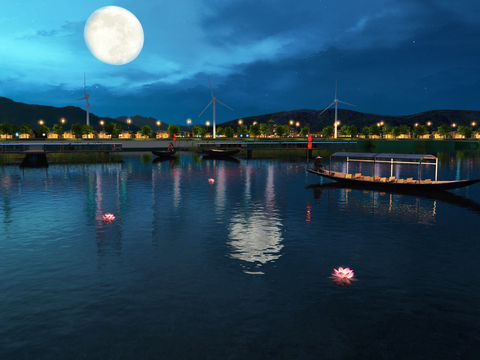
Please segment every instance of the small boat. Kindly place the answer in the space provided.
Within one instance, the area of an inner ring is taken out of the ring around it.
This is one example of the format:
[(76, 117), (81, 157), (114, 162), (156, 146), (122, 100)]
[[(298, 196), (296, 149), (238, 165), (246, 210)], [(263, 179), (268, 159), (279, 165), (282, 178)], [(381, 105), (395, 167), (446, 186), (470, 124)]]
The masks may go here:
[(216, 149), (201, 149), (204, 154), (215, 156), (230, 156), (238, 153), (239, 151), (240, 153), (240, 149), (223, 149), (220, 148)]
[(160, 157), (171, 157), (177, 152), (174, 150), (172, 151), (152, 151), (152, 155), (153, 154)]
[[(310, 173), (339, 182), (343, 185), (351, 187), (378, 190), (401, 191), (442, 191), (455, 189), (475, 184), (480, 182), (480, 178), (467, 180), (438, 181), (437, 178), (438, 159), (432, 155), (406, 154), (361, 153), (343, 152), (338, 152), (331, 155), (330, 160), (330, 170), (331, 168), (331, 157), (345, 157), (347, 160), (346, 172), (341, 172), (322, 169), (305, 169)], [(399, 163), (404, 164), (413, 163), (419, 165), (419, 179), (408, 178), (406, 179), (398, 179), (393, 176), (393, 165)], [(360, 173), (352, 174), (348, 172), (348, 161), (374, 162), (374, 172), (372, 176), (366, 176)], [(421, 166), (423, 160), (435, 160), (435, 163), (429, 162), (423, 164), (425, 165), (435, 165), (435, 180), (427, 179), (421, 180)], [(391, 172), (390, 177), (381, 177), (375, 174), (376, 163), (386, 163), (391, 164)]]

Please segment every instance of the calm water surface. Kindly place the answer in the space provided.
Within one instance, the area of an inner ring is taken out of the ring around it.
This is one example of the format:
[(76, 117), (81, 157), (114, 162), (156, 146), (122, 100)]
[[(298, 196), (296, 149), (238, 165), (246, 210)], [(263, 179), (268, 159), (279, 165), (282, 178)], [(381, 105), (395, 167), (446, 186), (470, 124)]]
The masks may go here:
[[(0, 359), (480, 359), (480, 184), (432, 198), (329, 187), (304, 170), (304, 163), (264, 160), (230, 162), (204, 159), (183, 152), (177, 162), (154, 162), (150, 154), (125, 155), (125, 163), (113, 165), (51, 166), (47, 169), (0, 168)], [(442, 154), (439, 172), (441, 179), (480, 177), (480, 157), (475, 153)], [(339, 266), (352, 268), (358, 280), (349, 287), (337, 287), (328, 276)], [(404, 166), (393, 169), (398, 176), (415, 175), (415, 169)], [(117, 217), (112, 225), (101, 222), (104, 213), (112, 213)], [(433, 170), (422, 170), (422, 178), (434, 177)], [(388, 164), (376, 170), (389, 176)], [(368, 172), (367, 168), (349, 170)]]

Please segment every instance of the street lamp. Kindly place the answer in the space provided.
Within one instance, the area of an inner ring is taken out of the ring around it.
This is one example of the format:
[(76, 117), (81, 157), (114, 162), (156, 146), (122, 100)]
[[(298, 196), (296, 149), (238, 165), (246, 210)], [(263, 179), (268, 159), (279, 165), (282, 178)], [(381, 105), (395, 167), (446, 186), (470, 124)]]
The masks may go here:
[(129, 132), (129, 126), (131, 123), (131, 119), (129, 118), (128, 117), (126, 121), (127, 123), (127, 128)]
[(65, 118), (61, 118), (60, 123), (61, 121), (62, 127), (64, 125), (66, 121)]
[(433, 124), (431, 123), (433, 122), (429, 121), (425, 124), (429, 127)]
[(208, 128), (210, 125), (210, 121), (206, 121), (206, 126), (207, 132), (208, 134)]
[[(99, 123), (100, 126), (102, 126), (102, 130), (104, 133), (104, 124), (105, 124), (104, 120), (100, 120)], [(102, 137), (104, 136), (103, 134)]]
[(43, 120), (40, 120), (38, 121), (39, 125), (42, 125), (40, 126), (44, 125), (44, 121)]
[(471, 125), (473, 128), (475, 132), (475, 128), (477, 124), (476, 122), (472, 122)]
[(300, 122), (298, 120), (295, 124), (296, 128), (297, 128), (296, 132), (299, 133)]
[(156, 122), (158, 132), (159, 130), (159, 126), (161, 125), (161, 121), (157, 120)]
[(452, 123), (451, 128), (452, 126), (453, 131), (457, 125), (456, 123)]
[(187, 122), (186, 120), (189, 130), (189, 137), (190, 135), (190, 126), (192, 121), (189, 117), (189, 119), (187, 119)]

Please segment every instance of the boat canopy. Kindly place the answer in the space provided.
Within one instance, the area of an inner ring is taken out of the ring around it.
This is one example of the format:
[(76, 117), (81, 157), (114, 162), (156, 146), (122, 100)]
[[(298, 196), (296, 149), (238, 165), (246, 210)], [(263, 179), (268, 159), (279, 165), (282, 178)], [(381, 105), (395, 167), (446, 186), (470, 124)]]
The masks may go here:
[(406, 160), (414, 160), (421, 161), (424, 159), (429, 159), (436, 160), (437, 157), (427, 154), (400, 154), (378, 153), (369, 153), (347, 152), (337, 152), (333, 154), (332, 153), (331, 157), (338, 157), (359, 158), (382, 159)]
[(393, 176), (393, 164), (415, 164), (419, 165), (419, 180), (421, 180), (421, 166), (423, 160), (435, 160), (435, 162), (425, 162), (424, 165), (435, 165), (435, 181), (437, 181), (438, 173), (438, 158), (432, 155), (426, 154), (400, 154), (378, 153), (369, 153), (347, 152), (336, 152), (330, 156), (330, 170), (331, 168), (331, 161), (332, 157), (342, 157), (347, 158), (347, 174), (348, 172), (348, 165), (349, 161), (368, 162), (374, 162), (374, 177), (376, 170), (375, 163), (391, 163), (391, 176)]

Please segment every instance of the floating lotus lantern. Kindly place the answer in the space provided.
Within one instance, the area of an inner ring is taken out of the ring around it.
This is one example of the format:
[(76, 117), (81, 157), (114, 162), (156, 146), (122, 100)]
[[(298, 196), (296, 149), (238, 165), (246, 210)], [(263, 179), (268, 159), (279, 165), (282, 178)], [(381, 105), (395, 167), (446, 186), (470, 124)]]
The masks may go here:
[(334, 269), (334, 272), (330, 278), (333, 279), (334, 284), (338, 285), (339, 286), (348, 286), (350, 285), (352, 281), (356, 281), (358, 279), (355, 279), (353, 269), (352, 271), (349, 267), (345, 268), (339, 267), (339, 269)]
[(113, 223), (115, 218), (115, 216), (113, 214), (109, 213), (103, 215), (103, 222), (106, 223)]
[(211, 178), (209, 180), (208, 178), (208, 182), (211, 184), (214, 184), (215, 183), (215, 179)]

